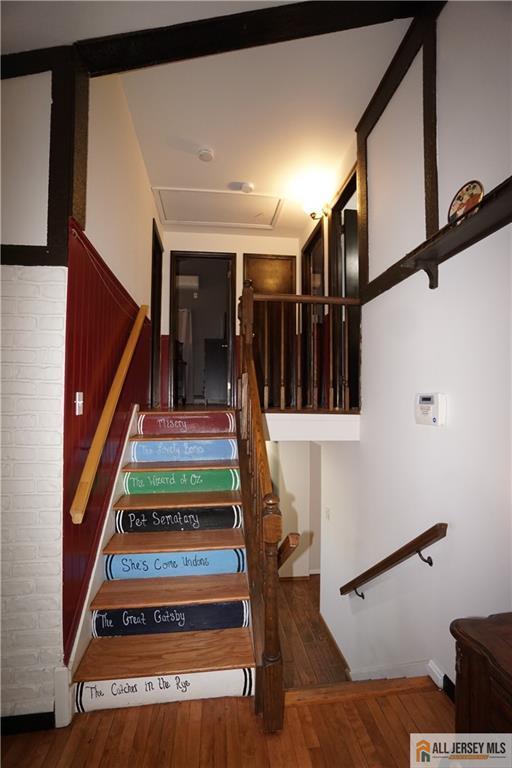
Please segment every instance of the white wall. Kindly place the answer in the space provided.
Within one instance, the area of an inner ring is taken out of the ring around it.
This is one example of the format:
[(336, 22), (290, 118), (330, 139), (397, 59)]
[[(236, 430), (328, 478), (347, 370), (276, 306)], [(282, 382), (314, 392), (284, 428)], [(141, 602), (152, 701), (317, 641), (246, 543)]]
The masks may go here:
[[(167, 334), (169, 330), (169, 304), (170, 266), (169, 254), (171, 250), (236, 253), (236, 293), (237, 299), (241, 295), (243, 286), (243, 253), (287, 255), (297, 256), (296, 274), (300, 274), (300, 259), (297, 239), (288, 237), (272, 237), (252, 235), (214, 234), (207, 232), (177, 232), (165, 231), (163, 235), (164, 253), (163, 287), (162, 302), (162, 334)], [(237, 334), (239, 325), (237, 318)]]
[[(440, 266), (440, 288), (431, 292), (425, 274), (416, 274), (363, 308), (361, 443), (322, 448), (322, 612), (356, 677), (424, 672), (430, 659), (454, 680), (454, 642), (448, 630), (452, 619), (511, 610), (511, 242), (510, 228), (497, 233)], [(440, 219), (443, 223), (451, 196), (464, 181), (479, 177), (488, 191), (511, 173), (511, 95), (510, 50), (512, 5), (503, 3), (448, 3), (438, 22), (438, 122)], [(337, 595), (339, 586), (436, 522), (448, 522), (448, 537), (432, 547), (433, 569), (413, 558), (365, 587), (366, 600)], [(404, 243), (419, 244), (424, 238), (424, 224), (404, 207), (401, 222), (381, 216), (369, 206), (373, 275), (386, 265), (394, 243), (403, 251)], [(414, 394), (423, 391), (443, 391), (448, 396), (448, 425), (444, 428), (421, 427), (414, 424)], [(400, 200), (401, 190), (423, 182), (413, 164), (400, 164), (399, 173), (372, 182), (386, 186), (372, 191), (370, 199)], [(404, 112), (395, 109), (394, 131), (371, 152), (389, 151), (396, 156), (407, 139), (407, 100), (396, 94)]]
[(63, 399), (66, 289), (67, 269), (62, 267), (16, 267), (3, 265), (2, 270), (2, 619), (2, 716), (52, 712), (54, 707), (54, 669), (62, 663), (61, 591), (62, 503)]
[[(425, 239), (424, 167), (423, 162), (423, 120), (422, 55), (421, 51), (415, 59), (397, 91), (369, 136), (367, 142), (369, 241), (369, 250), (372, 255), (369, 265), (369, 280), (373, 279)], [(399, 129), (397, 142), (397, 125)]]
[(105, 261), (138, 304), (150, 303), (152, 229), (152, 219), (159, 221), (145, 165), (142, 156), (120, 77), (115, 75), (91, 79), (90, 84), (86, 234)]
[(51, 97), (51, 71), (38, 74), (2, 80), (1, 98), (2, 102), (1, 139), (2, 160), (1, 167), (1, 187), (2, 243), (16, 245), (47, 245), (47, 224)]

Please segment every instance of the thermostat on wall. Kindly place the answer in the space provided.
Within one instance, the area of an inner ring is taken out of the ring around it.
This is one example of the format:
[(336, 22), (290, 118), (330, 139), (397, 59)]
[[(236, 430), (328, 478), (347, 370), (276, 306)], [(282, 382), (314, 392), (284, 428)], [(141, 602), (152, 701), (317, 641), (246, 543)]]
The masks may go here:
[(436, 426), (444, 426), (446, 422), (446, 396), (441, 393), (418, 393), (415, 399), (415, 420), (417, 424)]

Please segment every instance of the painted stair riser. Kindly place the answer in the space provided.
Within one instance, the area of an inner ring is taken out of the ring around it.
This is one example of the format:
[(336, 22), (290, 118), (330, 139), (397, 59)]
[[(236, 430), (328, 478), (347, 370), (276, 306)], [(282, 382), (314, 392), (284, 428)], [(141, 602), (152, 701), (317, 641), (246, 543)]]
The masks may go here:
[(207, 698), (242, 696), (252, 696), (254, 689), (254, 668), (249, 668), (233, 669), (167, 675), (81, 682), (73, 685), (74, 711), (80, 713), (98, 710), (155, 704)]
[(237, 444), (234, 439), (219, 439), (215, 440), (158, 440), (132, 441), (130, 448), (131, 462), (161, 462), (165, 461), (173, 462), (208, 461), (233, 460), (238, 458)]
[(212, 434), (235, 433), (237, 428), (234, 413), (218, 411), (220, 412), (190, 413), (155, 413), (139, 414), (137, 432), (142, 435), (165, 435)]
[(92, 612), (92, 637), (107, 637), (111, 636), (153, 634), (235, 628), (247, 627), (249, 623), (249, 601), (242, 600), (232, 602), (170, 606), (147, 607), (132, 609), (118, 609)]
[(198, 492), (219, 491), (234, 491), (240, 489), (240, 477), (238, 469), (210, 469), (212, 470), (139, 471), (135, 472), (129, 471), (124, 473), (123, 486), (126, 494), (144, 494)]
[(238, 528), (242, 527), (242, 509), (238, 504), (226, 507), (198, 508), (132, 510), (116, 510), (115, 525), (116, 533), (130, 533), (176, 531), (214, 530)]
[(105, 576), (106, 580), (151, 578), (181, 576), (193, 576), (245, 572), (245, 549), (233, 549), (180, 552), (172, 552), (141, 554), (135, 553), (128, 555), (120, 554), (105, 556)]

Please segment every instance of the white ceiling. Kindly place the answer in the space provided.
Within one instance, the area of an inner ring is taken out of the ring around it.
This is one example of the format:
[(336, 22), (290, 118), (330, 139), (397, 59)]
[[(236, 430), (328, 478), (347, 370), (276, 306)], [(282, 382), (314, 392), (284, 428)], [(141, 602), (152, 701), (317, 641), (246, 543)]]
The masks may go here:
[[(235, 182), (253, 182), (257, 194), (286, 198), (272, 235), (300, 236), (308, 219), (300, 206), (290, 198), (290, 181), (309, 168), (328, 169), (334, 176), (330, 194), (335, 192), (350, 154), (350, 166), (355, 156), (355, 127), (408, 27), (409, 19), (380, 25), (213, 56), (125, 73), (121, 76), (152, 186), (221, 191), (232, 189)], [(203, 146), (214, 148), (215, 159), (208, 163), (200, 162), (196, 153)]]
[(270, 1), (228, 0), (221, 2), (214, 0), (60, 0), (48, 2), (44, 0), (1, 1), (2, 28), (1, 32), (2, 54), (47, 47), (72, 44), (78, 40), (164, 26), (285, 4), (291, 0)]
[[(297, 175), (314, 168), (331, 173), (330, 190), (332, 194), (356, 156), (354, 129), (411, 20), (399, 20), (390, 23), (134, 71), (121, 76), (150, 179), (158, 202), (163, 199), (156, 188), (166, 188), (223, 192), (237, 188), (244, 181), (252, 182), (262, 205), (227, 196), (209, 195), (214, 204), (210, 213), (203, 205), (202, 218), (212, 222), (219, 213), (219, 200), (228, 201), (238, 223), (240, 212), (251, 208), (253, 223), (264, 210), (267, 196), (284, 201), (273, 218), (267, 210), (268, 220), (274, 223), (268, 234), (301, 236), (308, 218), (290, 192), (290, 183)], [(283, 4), (279, 2), (235, 0), (169, 0), (17, 1), (1, 1), (3, 53), (71, 43), (81, 39), (163, 26)], [(199, 162), (196, 151), (202, 146), (213, 147), (216, 159), (209, 163)], [(191, 193), (185, 193), (179, 203), (181, 220), (189, 218)], [(165, 228), (191, 229), (190, 225), (173, 224), (162, 215)], [(225, 220), (231, 218), (225, 206)]]

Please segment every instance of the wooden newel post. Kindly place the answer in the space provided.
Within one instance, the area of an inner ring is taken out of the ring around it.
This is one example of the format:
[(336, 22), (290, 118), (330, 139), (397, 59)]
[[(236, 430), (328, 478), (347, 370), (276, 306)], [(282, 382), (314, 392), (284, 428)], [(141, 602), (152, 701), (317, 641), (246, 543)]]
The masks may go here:
[(282, 522), (279, 507), (279, 498), (272, 494), (268, 494), (264, 497), (263, 526), (264, 558), (263, 567), (264, 621), (263, 675), (263, 712), (265, 731), (272, 732), (282, 729), (284, 714), (284, 696), (282, 660), (279, 637), (278, 606), (278, 546), (282, 536)]
[(241, 304), (242, 315), (241, 320), (241, 325), (242, 345), (252, 345), (253, 335), (254, 309), (254, 302), (253, 298), (254, 294), (253, 286), (251, 280), (244, 280)]

